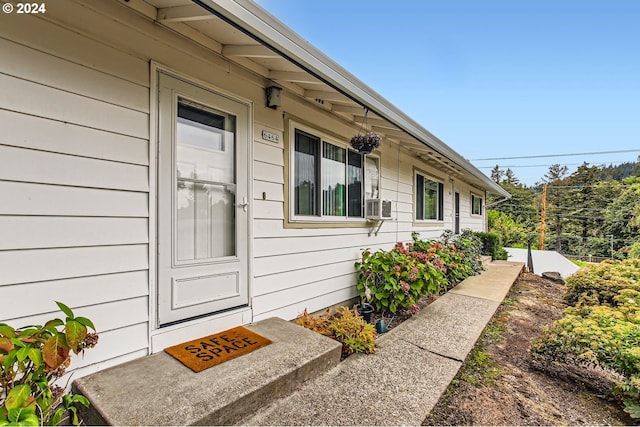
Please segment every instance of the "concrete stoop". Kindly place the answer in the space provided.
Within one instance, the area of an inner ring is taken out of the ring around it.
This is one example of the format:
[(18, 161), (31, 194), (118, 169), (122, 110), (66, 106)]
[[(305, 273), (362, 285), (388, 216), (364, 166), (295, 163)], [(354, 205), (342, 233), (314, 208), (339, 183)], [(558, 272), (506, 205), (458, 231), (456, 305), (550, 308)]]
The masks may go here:
[(483, 255), (479, 258), (481, 259), (482, 266), (486, 268), (492, 261), (492, 257), (490, 256)]
[(288, 395), (301, 385), (335, 367), (340, 362), (341, 346), (338, 342), (284, 320), (272, 317), (246, 327), (271, 340), (272, 344), (241, 357), (231, 360), (198, 373), (193, 372), (169, 355), (163, 352), (122, 364), (76, 380), (73, 385), (74, 392), (82, 394), (90, 400), (92, 407), (80, 413), (87, 425), (226, 425), (237, 423), (274, 400)]

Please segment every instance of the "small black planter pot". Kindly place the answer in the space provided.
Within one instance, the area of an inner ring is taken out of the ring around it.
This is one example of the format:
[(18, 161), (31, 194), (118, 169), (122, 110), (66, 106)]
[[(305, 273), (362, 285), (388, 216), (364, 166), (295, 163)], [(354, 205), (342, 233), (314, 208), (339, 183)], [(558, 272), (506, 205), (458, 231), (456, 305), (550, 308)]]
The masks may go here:
[(367, 323), (371, 323), (371, 317), (374, 310), (374, 308), (371, 304), (367, 303), (363, 303), (356, 306), (358, 312), (363, 318)]
[(375, 324), (376, 332), (379, 334), (387, 333), (388, 329), (387, 325), (383, 319), (378, 319)]
[(370, 154), (373, 150), (374, 147), (371, 145), (367, 145), (369, 144), (365, 145), (358, 150), (359, 153), (364, 154)]

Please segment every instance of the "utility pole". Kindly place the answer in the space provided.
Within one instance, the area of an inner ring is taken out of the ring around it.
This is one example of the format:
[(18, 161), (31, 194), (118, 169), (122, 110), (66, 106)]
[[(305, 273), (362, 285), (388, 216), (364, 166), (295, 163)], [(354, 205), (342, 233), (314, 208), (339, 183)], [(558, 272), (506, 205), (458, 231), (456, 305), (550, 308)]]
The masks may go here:
[(546, 182), (543, 186), (542, 200), (541, 209), (541, 227), (540, 231), (539, 250), (544, 250), (544, 243), (545, 225), (546, 217), (545, 219), (546, 211), (546, 206), (547, 186)]
[(606, 237), (610, 237), (610, 241), (611, 255), (611, 259), (614, 259), (614, 238), (613, 234), (609, 234), (611, 235), (607, 235)]

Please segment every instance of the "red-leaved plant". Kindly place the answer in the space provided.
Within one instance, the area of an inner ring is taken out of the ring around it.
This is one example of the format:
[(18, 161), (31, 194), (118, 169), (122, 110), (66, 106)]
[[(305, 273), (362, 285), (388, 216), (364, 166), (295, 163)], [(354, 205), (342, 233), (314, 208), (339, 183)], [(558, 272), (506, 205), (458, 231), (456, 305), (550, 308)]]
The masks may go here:
[[(68, 413), (74, 426), (80, 424), (75, 404), (81, 404), (88, 407), (90, 402), (82, 395), (66, 394), (64, 389), (56, 385), (55, 381), (64, 374), (70, 363), (72, 353), (77, 354), (83, 353), (85, 349), (94, 347), (98, 340), (93, 323), (85, 317), (75, 317), (71, 309), (61, 302), (55, 302), (66, 316), (66, 321), (57, 318), (49, 321), (44, 326), (28, 326), (16, 329), (6, 324), (0, 324), (0, 426), (11, 425), (36, 426), (43, 425), (59, 425)], [(88, 328), (95, 332), (89, 333)]]

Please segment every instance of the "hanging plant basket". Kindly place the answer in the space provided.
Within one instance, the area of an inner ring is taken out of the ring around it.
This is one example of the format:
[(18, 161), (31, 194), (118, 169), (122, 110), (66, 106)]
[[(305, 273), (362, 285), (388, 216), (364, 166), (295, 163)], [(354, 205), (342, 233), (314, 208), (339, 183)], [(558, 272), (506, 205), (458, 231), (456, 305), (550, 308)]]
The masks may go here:
[(377, 134), (373, 132), (368, 132), (363, 135), (359, 134), (354, 136), (350, 141), (353, 148), (359, 152), (363, 154), (369, 154), (374, 149), (379, 147), (381, 143), (381, 137)]
[(367, 129), (367, 119), (369, 110), (365, 106), (364, 118), (357, 135), (353, 136), (350, 142), (353, 148), (362, 154), (369, 154), (374, 148), (378, 148), (381, 143), (381, 136), (371, 131), (361, 134), (361, 131)]

